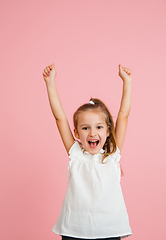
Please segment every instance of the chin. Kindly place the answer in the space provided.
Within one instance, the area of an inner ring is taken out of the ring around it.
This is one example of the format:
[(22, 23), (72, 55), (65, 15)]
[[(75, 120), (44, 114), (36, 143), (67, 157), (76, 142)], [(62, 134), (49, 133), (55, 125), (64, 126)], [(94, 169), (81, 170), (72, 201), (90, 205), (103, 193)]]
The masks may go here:
[(100, 153), (100, 148), (96, 149), (91, 149), (90, 148), (89, 153), (93, 155), (98, 153), (99, 151)]

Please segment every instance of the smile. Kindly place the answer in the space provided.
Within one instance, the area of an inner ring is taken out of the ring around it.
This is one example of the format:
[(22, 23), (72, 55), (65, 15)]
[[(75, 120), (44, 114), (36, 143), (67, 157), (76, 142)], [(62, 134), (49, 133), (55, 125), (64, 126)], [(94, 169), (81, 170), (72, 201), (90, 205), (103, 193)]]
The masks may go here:
[(92, 141), (88, 141), (88, 145), (89, 144), (91, 148), (93, 148), (97, 147), (98, 143), (99, 145), (99, 140), (90, 140)]

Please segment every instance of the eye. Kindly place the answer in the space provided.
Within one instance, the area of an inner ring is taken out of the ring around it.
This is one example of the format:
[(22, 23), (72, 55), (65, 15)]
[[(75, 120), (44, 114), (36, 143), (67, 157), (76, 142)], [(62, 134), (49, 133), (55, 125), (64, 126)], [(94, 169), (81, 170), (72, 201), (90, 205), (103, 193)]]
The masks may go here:
[(102, 126), (97, 126), (97, 129), (102, 129), (104, 127)]
[(88, 130), (88, 127), (83, 127), (82, 130)]

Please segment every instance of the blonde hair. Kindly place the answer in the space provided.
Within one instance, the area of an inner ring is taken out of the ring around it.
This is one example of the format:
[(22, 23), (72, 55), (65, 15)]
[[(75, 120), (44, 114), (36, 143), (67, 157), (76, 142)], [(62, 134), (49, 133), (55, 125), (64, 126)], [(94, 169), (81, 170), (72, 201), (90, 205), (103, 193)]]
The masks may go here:
[(105, 152), (103, 154), (102, 163), (104, 163), (104, 159), (108, 156), (115, 152), (116, 152), (116, 146), (115, 131), (114, 122), (112, 116), (109, 111), (105, 104), (100, 100), (96, 98), (91, 98), (90, 101), (92, 102), (88, 103), (87, 103), (79, 107), (73, 116), (73, 120), (75, 129), (77, 130), (78, 120), (78, 115), (82, 112), (89, 110), (97, 110), (103, 112), (105, 116), (106, 123), (108, 127), (109, 131), (109, 136), (108, 136), (104, 145), (103, 148)]

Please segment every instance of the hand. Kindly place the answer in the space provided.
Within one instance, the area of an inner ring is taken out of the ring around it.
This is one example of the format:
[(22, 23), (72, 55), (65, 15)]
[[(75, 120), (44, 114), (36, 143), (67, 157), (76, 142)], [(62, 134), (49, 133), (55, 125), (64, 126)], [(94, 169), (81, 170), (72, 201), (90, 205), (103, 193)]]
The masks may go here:
[(125, 67), (122, 67), (120, 64), (119, 66), (119, 75), (122, 79), (124, 82), (131, 82), (132, 80), (131, 70)]
[(55, 78), (57, 74), (56, 70), (55, 69), (54, 64), (52, 64), (48, 66), (44, 69), (43, 75), (44, 81), (47, 83), (55, 80)]

